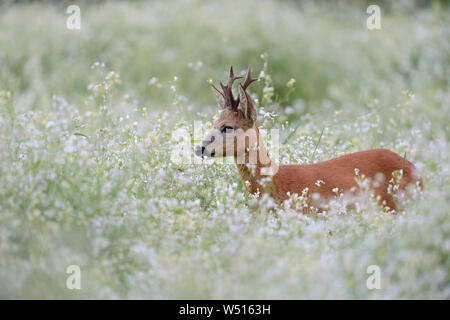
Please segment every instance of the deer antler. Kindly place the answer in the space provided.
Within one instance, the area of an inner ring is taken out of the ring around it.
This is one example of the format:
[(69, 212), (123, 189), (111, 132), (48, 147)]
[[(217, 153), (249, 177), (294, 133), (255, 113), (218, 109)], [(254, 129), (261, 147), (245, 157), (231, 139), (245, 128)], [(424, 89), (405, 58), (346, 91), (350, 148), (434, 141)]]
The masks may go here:
[[(236, 99), (234, 99), (232, 91), (232, 86), (235, 80), (243, 78), (242, 76), (235, 76), (231, 65), (229, 77), (227, 85), (224, 85), (221, 81), (220, 84), (222, 89), (222, 93), (214, 86), (213, 86), (217, 91), (221, 93), (225, 101), (225, 106), (231, 108), (232, 110), (236, 111), (240, 101), (239, 97)], [(242, 86), (244, 90), (254, 81), (258, 80), (258, 78), (251, 78), (251, 69), (249, 65), (247, 72), (247, 76)]]
[[(252, 78), (251, 75), (251, 69), (249, 65), (248, 67), (247, 74), (243, 84), (241, 84), (242, 87), (245, 93), (246, 94), (247, 94), (245, 91), (251, 83), (258, 80), (258, 78)], [(240, 97), (239, 96), (236, 102), (236, 106), (238, 106), (240, 101)]]
[(249, 85), (253, 82), (258, 80), (258, 78), (252, 78), (251, 75), (251, 70), (250, 66), (248, 66), (247, 75), (243, 85), (242, 85), (244, 90), (246, 90)]
[(229, 76), (228, 83), (227, 85), (223, 85), (222, 81), (220, 83), (222, 90), (222, 94), (225, 100), (225, 106), (229, 107), (233, 110), (237, 109), (238, 101), (239, 100), (235, 100), (232, 93), (232, 86), (235, 80), (242, 78), (241, 76), (235, 76), (233, 70), (232, 65), (230, 68), (230, 72)]

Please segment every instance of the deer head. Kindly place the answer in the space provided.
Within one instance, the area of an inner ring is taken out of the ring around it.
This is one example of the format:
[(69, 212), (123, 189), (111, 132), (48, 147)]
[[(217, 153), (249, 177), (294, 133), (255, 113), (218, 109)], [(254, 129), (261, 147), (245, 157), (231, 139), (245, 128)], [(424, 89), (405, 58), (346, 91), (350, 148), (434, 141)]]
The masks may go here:
[(220, 84), (222, 91), (218, 90), (213, 84), (211, 88), (221, 109), (220, 116), (214, 124), (212, 129), (195, 149), (196, 155), (203, 157), (224, 157), (228, 156), (241, 157), (253, 146), (258, 142), (256, 123), (257, 113), (252, 100), (246, 90), (251, 83), (257, 80), (257, 78), (252, 78), (250, 66), (248, 69), (247, 75), (243, 83), (238, 83), (238, 90), (239, 94), (236, 100), (233, 96), (232, 87), (235, 80), (242, 78), (235, 76), (231, 67), (227, 85)]

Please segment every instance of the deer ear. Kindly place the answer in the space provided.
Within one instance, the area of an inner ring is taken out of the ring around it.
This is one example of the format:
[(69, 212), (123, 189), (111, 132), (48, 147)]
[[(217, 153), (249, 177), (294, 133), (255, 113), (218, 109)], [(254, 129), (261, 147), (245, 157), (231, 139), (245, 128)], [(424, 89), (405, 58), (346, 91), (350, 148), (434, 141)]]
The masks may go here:
[(222, 93), (213, 85), (211, 85), (212, 92), (213, 92), (216, 98), (217, 102), (221, 108), (225, 108), (225, 99)]
[(247, 94), (241, 84), (239, 84), (239, 104), (238, 108), (242, 111), (246, 118), (247, 118), (255, 122), (257, 117), (257, 114), (252, 102)]

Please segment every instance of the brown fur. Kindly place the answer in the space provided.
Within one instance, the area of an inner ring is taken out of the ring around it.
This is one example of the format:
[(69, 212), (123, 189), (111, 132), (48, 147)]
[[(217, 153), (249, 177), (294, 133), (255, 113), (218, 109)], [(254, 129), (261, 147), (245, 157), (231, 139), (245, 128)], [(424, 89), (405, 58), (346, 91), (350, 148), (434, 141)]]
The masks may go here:
[[(303, 165), (292, 164), (279, 166), (277, 172), (272, 178), (273, 184), (268, 183), (270, 190), (265, 190), (260, 182), (265, 176), (261, 174), (261, 169), (270, 165), (263, 165), (259, 162), (253, 170), (245, 164), (236, 164), (241, 177), (243, 181), (248, 181), (248, 191), (253, 194), (268, 192), (272, 197), (281, 201), (288, 199), (288, 193), (301, 195), (305, 188), (309, 189), (309, 195), (316, 193), (320, 194), (321, 199), (326, 201), (335, 196), (333, 189), (337, 187), (340, 192), (348, 192), (357, 193), (359, 188), (355, 173), (355, 168), (359, 169), (359, 177), (364, 176), (372, 181), (371, 187), (374, 191), (375, 195), (380, 197), (380, 201), (391, 209), (396, 209), (396, 205), (392, 196), (388, 192), (388, 185), (394, 171), (404, 169), (400, 189), (405, 190), (407, 185), (419, 183), (420, 187), (423, 188), (422, 180), (418, 176), (418, 171), (414, 165), (397, 154), (387, 149), (373, 149), (345, 155), (329, 160), (313, 164)], [(377, 173), (383, 174), (384, 180), (375, 179)], [(319, 179), (325, 182), (318, 187), (316, 183)], [(266, 152), (264, 147), (260, 152)], [(379, 185), (373, 185), (376, 180)], [(264, 145), (259, 141), (260, 146)]]
[(219, 130), (222, 126), (229, 126), (235, 128), (239, 128), (245, 131), (253, 127), (253, 121), (245, 117), (242, 112), (238, 111), (236, 112), (229, 109), (224, 109), (221, 113), (217, 121), (215, 122), (214, 127)]

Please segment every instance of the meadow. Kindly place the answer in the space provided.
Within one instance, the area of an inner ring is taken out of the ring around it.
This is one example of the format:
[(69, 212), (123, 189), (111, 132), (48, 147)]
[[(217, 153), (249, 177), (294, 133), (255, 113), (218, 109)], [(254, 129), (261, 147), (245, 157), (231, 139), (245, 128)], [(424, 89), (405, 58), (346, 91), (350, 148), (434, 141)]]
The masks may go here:
[[(67, 3), (0, 4), (0, 298), (63, 299), (199, 298), (208, 299), (450, 299), (450, 131), (450, 10), (445, 1), (419, 6), (412, 1), (381, 2), (381, 30), (367, 30), (367, 1), (308, 2), (264, 0), (238, 1), (177, 0), (168, 2), (158, 1), (103, 2), (79, 1), (81, 12), (81, 30), (67, 29)], [(249, 89), (258, 105), (259, 128), (280, 130), (280, 163), (310, 163), (369, 148), (389, 148), (413, 162), (420, 170), (426, 188), (402, 203), (397, 215), (381, 209), (363, 192), (355, 210), (346, 210), (338, 194), (326, 214), (301, 214), (305, 199), (299, 194), (279, 207), (268, 197), (256, 200), (247, 194), (234, 165), (207, 160), (177, 163), (170, 157), (180, 144), (173, 132), (186, 127), (192, 147), (199, 141), (194, 134), (194, 121), (200, 121), (206, 130), (220, 112), (208, 84), (225, 81), (231, 64), (237, 73), (244, 73), (249, 64), (261, 79)], [(81, 271), (81, 290), (67, 289), (67, 266), (78, 265)], [(380, 289), (367, 288), (368, 266), (378, 266), (381, 278)], [(259, 201), (258, 212), (252, 213), (252, 202)]]

